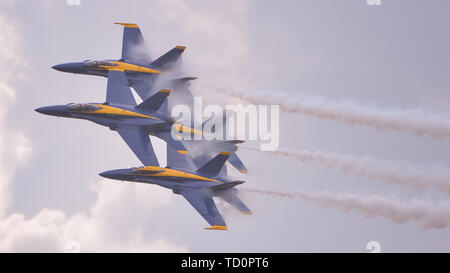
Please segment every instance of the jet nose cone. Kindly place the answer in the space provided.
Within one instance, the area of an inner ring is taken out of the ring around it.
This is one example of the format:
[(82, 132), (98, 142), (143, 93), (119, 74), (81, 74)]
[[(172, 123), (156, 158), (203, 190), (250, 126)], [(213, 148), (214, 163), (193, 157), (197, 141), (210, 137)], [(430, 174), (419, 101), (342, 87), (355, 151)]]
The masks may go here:
[(36, 109), (35, 110), (35, 111), (42, 114), (46, 114), (47, 110), (46, 108), (48, 107), (41, 107)]
[(123, 180), (127, 177), (123, 174), (123, 170), (109, 170), (111, 171), (106, 171), (99, 174), (100, 176), (111, 179), (119, 180)]
[(99, 175), (106, 178), (113, 179), (114, 179), (114, 172), (112, 171), (106, 171), (99, 174)]
[(60, 71), (64, 71), (65, 67), (65, 65), (63, 64), (60, 64), (52, 66), (53, 69)]
[(73, 63), (68, 63), (60, 64), (52, 66), (52, 68), (58, 71), (65, 72), (75, 73), (80, 69), (82, 65), (81, 63), (76, 63), (77, 62)]
[(50, 106), (42, 107), (35, 109), (36, 112), (47, 115), (58, 116), (63, 116), (67, 117), (71, 115), (70, 114), (68, 111), (69, 110), (67, 106), (63, 105), (59, 105), (57, 106)]

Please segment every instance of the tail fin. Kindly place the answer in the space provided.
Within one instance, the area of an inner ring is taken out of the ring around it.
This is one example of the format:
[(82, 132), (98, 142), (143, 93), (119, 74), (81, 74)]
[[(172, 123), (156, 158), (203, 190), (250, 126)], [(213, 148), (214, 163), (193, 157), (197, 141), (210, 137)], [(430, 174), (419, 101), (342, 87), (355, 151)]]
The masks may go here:
[(169, 95), (171, 92), (171, 90), (165, 89), (160, 90), (160, 91), (144, 101), (135, 107), (137, 109), (144, 110), (157, 111), (166, 100), (166, 99)]
[(248, 215), (252, 214), (250, 210), (240, 199), (237, 194), (238, 193), (237, 189), (229, 189), (222, 192), (218, 195), (220, 197), (225, 201), (238, 210), (242, 213)]
[(123, 35), (122, 50), (122, 55), (121, 59), (125, 60), (129, 62), (142, 64), (146, 63), (151, 62), (151, 60), (147, 53), (145, 49), (144, 40), (142, 34), (138, 25), (133, 23), (115, 23), (124, 27)]
[(176, 46), (176, 47), (172, 49), (151, 63), (150, 65), (154, 67), (157, 67), (164, 70), (165, 69), (169, 69), (177, 62), (181, 55), (184, 51), (186, 47), (182, 46)]
[(202, 173), (206, 173), (211, 175), (214, 176), (218, 175), (231, 153), (229, 152), (222, 152), (209, 161), (197, 170), (197, 172)]

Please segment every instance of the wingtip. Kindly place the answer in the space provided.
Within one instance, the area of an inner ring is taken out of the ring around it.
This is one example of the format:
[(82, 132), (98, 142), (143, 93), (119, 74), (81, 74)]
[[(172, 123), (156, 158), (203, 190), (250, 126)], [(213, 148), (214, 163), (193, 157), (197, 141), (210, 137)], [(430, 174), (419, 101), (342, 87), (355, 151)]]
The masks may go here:
[(138, 24), (132, 23), (128, 23), (116, 22), (113, 24), (121, 25), (125, 27), (135, 28), (139, 28)]
[(230, 156), (232, 154), (229, 152), (222, 152), (219, 154), (224, 155)]
[(177, 46), (174, 48), (181, 50), (185, 50), (186, 48), (186, 46)]
[(207, 230), (228, 230), (227, 227), (228, 226), (218, 225), (212, 225), (212, 226), (208, 228), (204, 228)]
[(250, 211), (245, 211), (243, 212), (242, 213), (242, 214), (247, 215), (252, 215), (252, 212)]
[(161, 89), (160, 92), (165, 93), (170, 93), (173, 91), (169, 89)]
[(244, 174), (248, 174), (248, 171), (246, 170), (239, 170), (240, 173)]

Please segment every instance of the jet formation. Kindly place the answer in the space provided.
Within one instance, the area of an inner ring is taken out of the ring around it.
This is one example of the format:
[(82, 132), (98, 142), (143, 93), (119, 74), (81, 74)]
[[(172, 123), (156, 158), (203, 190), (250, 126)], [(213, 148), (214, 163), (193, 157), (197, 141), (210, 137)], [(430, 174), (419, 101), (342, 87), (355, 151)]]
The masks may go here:
[[(101, 172), (101, 176), (110, 179), (158, 185), (171, 190), (176, 194), (182, 195), (211, 226), (205, 229), (218, 230), (227, 230), (227, 226), (216, 206), (213, 197), (218, 197), (228, 203), (243, 214), (251, 214), (250, 210), (240, 199), (236, 187), (245, 181), (235, 180), (228, 176), (225, 163), (228, 162), (242, 173), (247, 174), (247, 169), (236, 153), (238, 149), (237, 144), (244, 142), (239, 140), (226, 141), (212, 140), (184, 140), (181, 134), (206, 134), (192, 124), (185, 125), (173, 119), (169, 113), (170, 98), (174, 93), (177, 97), (177, 101), (192, 107), (193, 96), (189, 90), (189, 81), (197, 79), (193, 77), (182, 77), (177, 73), (181, 65), (181, 56), (185, 49), (185, 46), (177, 46), (153, 61), (146, 52), (144, 40), (138, 24), (129, 23), (115, 23), (124, 26), (121, 58), (117, 60), (90, 60), (53, 65), (54, 70), (70, 73), (107, 77), (106, 100), (101, 103), (71, 103), (63, 105), (46, 106), (35, 109), (39, 113), (52, 116), (87, 120), (106, 127), (117, 132), (144, 166)], [(155, 154), (150, 135), (160, 138), (167, 143), (167, 167), (161, 167)], [(132, 93), (132, 87), (143, 101), (138, 105)]]

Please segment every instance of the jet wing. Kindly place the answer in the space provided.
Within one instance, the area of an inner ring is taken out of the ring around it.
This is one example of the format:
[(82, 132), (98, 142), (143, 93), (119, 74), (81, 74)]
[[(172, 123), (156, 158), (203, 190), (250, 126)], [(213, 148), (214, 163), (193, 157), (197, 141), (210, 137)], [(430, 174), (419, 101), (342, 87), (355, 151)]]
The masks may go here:
[(140, 74), (142, 75), (129, 76), (129, 78), (130, 86), (133, 87), (136, 92), (143, 101), (149, 98), (157, 92), (158, 90), (154, 88), (156, 78), (156, 74)]
[(109, 103), (127, 105), (132, 106), (136, 106), (136, 102), (132, 94), (126, 74), (122, 71), (113, 70), (109, 70), (108, 75), (107, 87), (106, 102)]
[[(167, 166), (175, 169), (190, 170), (194, 170), (197, 168), (196, 167), (190, 156), (186, 153), (181, 153), (173, 146), (168, 142), (167, 149)], [(163, 140), (165, 140), (164, 137)]]
[(178, 139), (173, 138), (171, 132), (169, 131), (165, 132), (158, 133), (158, 136), (165, 141), (169, 145), (173, 148), (175, 149), (178, 154), (188, 154), (188, 152), (187, 150), (181, 141)]
[(180, 192), (183, 196), (212, 227), (207, 229), (226, 230), (227, 228), (225, 223), (214, 202), (213, 198), (202, 191), (198, 190), (188, 190)]
[(157, 158), (154, 152), (152, 144), (149, 135), (142, 129), (138, 127), (133, 127), (121, 127), (116, 129), (119, 134), (127, 144), (134, 153), (145, 166), (159, 166)]
[(131, 63), (148, 65), (151, 63), (151, 59), (147, 52), (142, 34), (138, 25), (130, 23), (114, 23), (124, 26), (122, 48), (122, 59), (126, 61)]

